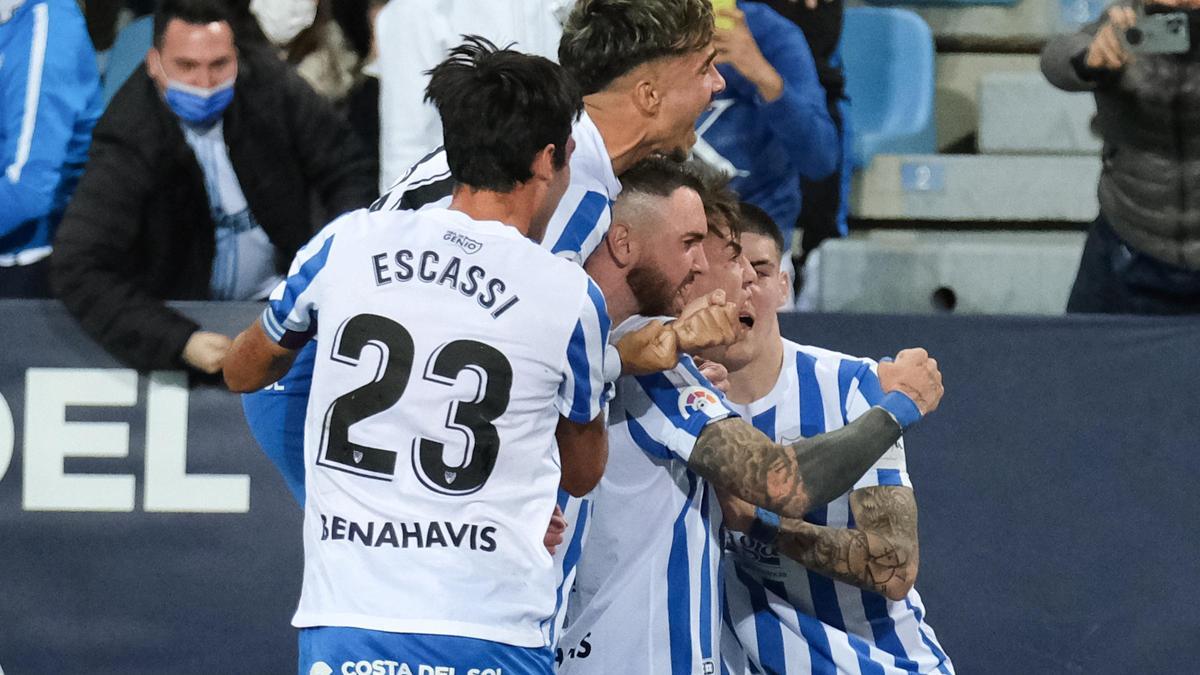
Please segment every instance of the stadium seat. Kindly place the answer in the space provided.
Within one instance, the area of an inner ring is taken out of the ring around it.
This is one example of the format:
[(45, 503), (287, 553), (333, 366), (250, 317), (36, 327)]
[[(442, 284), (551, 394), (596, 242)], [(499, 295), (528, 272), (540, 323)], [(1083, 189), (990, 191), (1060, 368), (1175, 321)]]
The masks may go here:
[(825, 241), (814, 256), (818, 262), (805, 278), (813, 284), (809, 292), (814, 310), (828, 312), (925, 314), (950, 311), (969, 314), (1014, 314), (1059, 315), (1065, 308), (1086, 236), (1083, 231), (1015, 232), (994, 231), (982, 232), (889, 230), (874, 230), (842, 239)]
[(937, 150), (933, 109), (935, 72), (933, 36), (929, 27), (917, 14), (909, 10), (871, 7), (850, 7), (845, 10), (845, 22), (841, 49), (846, 73), (851, 119), (853, 127), (855, 168), (865, 167), (876, 154), (933, 153)]
[(121, 30), (108, 54), (108, 60), (103, 89), (105, 107), (130, 75), (144, 63), (146, 53), (153, 43), (153, 25), (151, 16), (145, 16), (131, 22)]
[(1042, 222), (1088, 223), (1095, 219), (1099, 208), (1096, 188), (1101, 168), (1099, 152), (1091, 155), (881, 155), (858, 175), (850, 206), (850, 213), (863, 219), (903, 221), (993, 221), (997, 223)]

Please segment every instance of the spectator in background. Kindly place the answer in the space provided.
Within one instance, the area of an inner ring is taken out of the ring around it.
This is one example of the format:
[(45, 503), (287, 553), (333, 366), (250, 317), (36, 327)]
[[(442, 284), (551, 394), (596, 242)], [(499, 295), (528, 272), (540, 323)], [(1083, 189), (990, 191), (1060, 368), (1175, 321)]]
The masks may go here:
[(343, 102), (343, 109), (349, 123), (367, 148), (378, 173), (380, 137), (380, 90), (377, 47), (375, 29), (377, 18), (388, 0), (340, 0), (333, 5), (333, 14), (348, 42), (360, 59), (359, 73), (356, 81)]
[(72, 0), (0, 0), (0, 166), (4, 167), (0, 182), (0, 297), (49, 297), (48, 262), (53, 236), (86, 161), (93, 128), (102, 111), (97, 61), (78, 5)]
[(797, 272), (799, 276), (806, 257), (826, 238), (846, 236), (849, 193), (853, 169), (851, 131), (846, 95), (846, 80), (839, 49), (844, 23), (844, 0), (764, 0), (766, 4), (797, 25), (803, 32), (813, 55), (819, 81), (825, 92), (827, 109), (839, 133), (841, 152), (837, 170), (827, 178), (814, 181), (801, 177), (802, 206), (797, 228), (801, 234)]
[(1068, 91), (1094, 91), (1097, 107), (1097, 126), (1104, 143), (1099, 191), (1100, 212), (1090, 230), (1067, 308), (1067, 312), (1102, 313), (1174, 314), (1200, 312), (1200, 152), (1200, 12), (1200, 0), (1147, 0), (1148, 12), (1188, 9), (1192, 50), (1180, 55), (1129, 54), (1118, 35), (1137, 21), (1130, 2), (1118, 2), (1102, 19), (1073, 34), (1060, 36), (1048, 42), (1041, 55), (1041, 69), (1051, 84)]
[(164, 0), (155, 16), (154, 47), (147, 53), (146, 68), (135, 73), (117, 94), (96, 128), (92, 156), (60, 229), (52, 265), (53, 288), (86, 330), (119, 358), (141, 369), (188, 367), (207, 373), (217, 373), (231, 341), (225, 336), (206, 331), (162, 302), (168, 299), (261, 300), (282, 277), (288, 261), (320, 225), (338, 214), (370, 204), (375, 192), (368, 159), (345, 122), (283, 63), (261, 50), (236, 50), (228, 7), (215, 0)]
[(370, 152), (375, 172), (378, 173), (379, 119), (379, 87), (375, 62), (374, 22), (387, 0), (251, 0), (250, 7), (267, 38), (285, 60), (296, 67), (297, 73), (320, 94), (336, 104)]
[[(118, 32), (122, 11), (127, 11), (130, 18), (136, 18), (154, 13), (156, 0), (81, 0), (85, 12), (89, 32), (96, 50), (100, 52), (106, 52), (112, 47)], [(266, 38), (249, 9), (249, 0), (222, 0), (230, 12), (236, 40), (240, 47), (259, 46), (266, 44)]]
[(694, 151), (700, 159), (732, 176), (731, 186), (745, 200), (767, 211), (777, 223), (785, 224), (788, 244), (801, 210), (800, 177), (815, 181), (828, 177), (838, 167), (840, 150), (837, 130), (827, 110), (825, 91), (820, 87), (811, 52), (802, 32), (772, 9), (759, 2), (741, 2), (740, 9), (725, 10), (720, 14), (733, 23), (731, 29), (718, 29), (715, 37), (720, 71), (727, 83), (726, 90), (713, 101), (712, 110), (700, 119), (698, 128), (701, 138)]
[(343, 101), (356, 81), (361, 65), (361, 59), (350, 46), (339, 24), (334, 20), (332, 0), (251, 0), (250, 7), (268, 40), (281, 52), (285, 60), (294, 66), (302, 78), (312, 86), (315, 91), (335, 103)]
[(460, 43), (462, 34), (479, 35), (502, 47), (512, 42), (517, 50), (556, 60), (563, 24), (574, 2), (570, 0), (405, 0), (389, 3), (379, 14), (377, 32), (379, 50), (381, 157), (380, 187), (386, 189), (409, 168), (442, 142), (441, 124), (434, 108), (423, 100), (428, 79), (427, 71), (443, 60), (448, 50)]

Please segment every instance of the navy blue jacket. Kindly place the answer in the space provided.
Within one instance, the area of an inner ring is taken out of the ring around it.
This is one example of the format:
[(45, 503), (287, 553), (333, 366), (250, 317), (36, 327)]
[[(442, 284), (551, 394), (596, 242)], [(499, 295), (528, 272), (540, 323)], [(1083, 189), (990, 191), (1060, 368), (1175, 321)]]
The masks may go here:
[(784, 80), (783, 95), (775, 101), (767, 103), (758, 94), (757, 87), (727, 63), (718, 67), (726, 82), (726, 90), (716, 97), (712, 110), (701, 117), (697, 126), (701, 142), (695, 151), (700, 158), (733, 175), (731, 186), (746, 200), (767, 211), (789, 238), (801, 210), (800, 177), (812, 180), (824, 179), (836, 169), (841, 154), (837, 130), (828, 112), (825, 92), (819, 82), (812, 54), (801, 30), (769, 7), (757, 2), (741, 2), (738, 7), (744, 12), (747, 24), (763, 55)]

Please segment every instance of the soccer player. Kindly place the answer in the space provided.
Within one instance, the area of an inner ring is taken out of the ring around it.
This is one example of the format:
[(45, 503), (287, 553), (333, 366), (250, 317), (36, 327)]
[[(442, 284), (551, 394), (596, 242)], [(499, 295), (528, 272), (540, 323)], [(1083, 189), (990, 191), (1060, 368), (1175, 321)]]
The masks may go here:
[(555, 607), (555, 569), (542, 541), (560, 482), (572, 494), (585, 494), (599, 478), (606, 454), (602, 393), (608, 321), (601, 292), (580, 268), (535, 245), (569, 182), (570, 131), (581, 104), (575, 84), (550, 60), (493, 48), (479, 39), (467, 41), (433, 71), (428, 94), (442, 115), (449, 163), (457, 184), (450, 207), (416, 212), (352, 212), (323, 229), (297, 256), (287, 280), (276, 289), (262, 318), (239, 336), (225, 365), (225, 380), (233, 391), (250, 391), (277, 380), (292, 363), (296, 349), (316, 336), (318, 343), (305, 432), (306, 488), (304, 584), (294, 624), (301, 629), (300, 673), (339, 671), (361, 662), (404, 664), (410, 671), (548, 673), (553, 669), (546, 628)]
[[(565, 23), (559, 47), (559, 61), (583, 88), (585, 111), (572, 132), (578, 147), (571, 161), (572, 182), (548, 228), (543, 244), (554, 253), (582, 264), (600, 243), (611, 221), (611, 203), (622, 189), (618, 177), (650, 154), (667, 154), (683, 160), (696, 141), (695, 122), (725, 85), (714, 65), (716, 53), (712, 43), (714, 23), (710, 0), (579, 0)], [(446, 198), (453, 184), (442, 150), (433, 150), (398, 181), (371, 209), (377, 210), (412, 209)]]
[[(713, 17), (709, 0), (580, 0), (568, 18), (559, 50), (563, 67), (583, 86), (585, 112), (572, 128), (576, 149), (570, 161), (571, 181), (541, 243), (552, 252), (582, 264), (598, 246), (611, 223), (611, 204), (622, 188), (617, 176), (652, 153), (668, 153), (682, 158), (695, 141), (695, 121), (725, 84), (713, 64)], [(243, 406), (251, 431), (268, 457), (276, 464), (297, 501), (304, 503), (300, 425), (306, 410), (314, 346), (300, 353), (293, 369), (268, 389), (244, 396)], [(415, 210), (428, 205), (446, 206), (455, 182), (441, 147), (413, 167), (371, 210)], [(579, 505), (563, 498), (569, 522), (576, 522)]]
[[(799, 519), (779, 519), (737, 499), (723, 499), (726, 531), (725, 593), (727, 636), (740, 644), (722, 650), (731, 673), (779, 675), (838, 673), (953, 673), (953, 666), (926, 622), (921, 598), (913, 587), (918, 568), (917, 509), (906, 468), (902, 438), (857, 480), (850, 491)], [(810, 437), (839, 428), (860, 416), (883, 397), (876, 369), (890, 366), (782, 339), (776, 310), (789, 298), (791, 282), (780, 267), (784, 246), (781, 232), (766, 213), (750, 204), (741, 204), (741, 246), (754, 270), (752, 293), (756, 322), (746, 339), (729, 350), (724, 362), (729, 372), (728, 406), (774, 440)], [(736, 660), (740, 650), (748, 661)]]
[[(559, 644), (560, 673), (624, 673), (669, 674), (715, 673), (720, 664), (720, 507), (713, 487), (796, 518), (842, 494), (897, 441), (904, 426), (937, 407), (942, 391), (936, 364), (920, 351), (899, 353), (888, 388), (895, 391), (852, 423), (817, 437), (775, 442), (735, 415), (686, 356), (673, 371), (645, 376), (623, 376), (619, 381), (609, 420), (610, 461), (599, 486), (589, 495), (595, 503), (588, 544), (580, 561), (568, 627)], [(632, 251), (664, 250), (669, 243), (655, 222), (697, 222), (709, 230), (701, 245), (706, 261), (681, 291), (666, 283), (651, 283), (663, 292), (642, 292), (635, 304), (653, 310), (677, 307), (678, 299), (692, 302), (720, 291), (735, 309), (744, 329), (755, 326), (755, 309), (749, 299), (753, 273), (737, 242), (737, 198), (692, 176), (652, 207), (630, 214), (649, 220), (629, 229)], [(587, 270), (612, 301), (609, 314), (619, 321), (622, 305), (614, 290), (632, 281), (635, 260), (621, 260), (608, 242), (588, 261)], [(647, 323), (647, 316), (632, 316), (613, 331), (615, 335)], [(700, 353), (720, 363), (738, 344)], [(624, 211), (619, 201), (607, 242), (613, 240)], [(660, 172), (690, 170), (670, 163), (657, 163)], [(626, 174), (624, 200), (633, 189), (633, 172)]]
[[(567, 20), (558, 52), (561, 64), (583, 88), (585, 111), (573, 128), (576, 149), (570, 161), (571, 181), (541, 243), (553, 253), (582, 264), (602, 242), (611, 222), (611, 205), (622, 189), (618, 176), (655, 152), (682, 158), (696, 141), (695, 122), (725, 84), (714, 65), (713, 18), (710, 0), (579, 0)], [(293, 494), (302, 504), (305, 467), (301, 461), (297, 421), (305, 416), (313, 355), (302, 351), (295, 367), (268, 389), (244, 396), (243, 405), (249, 426), (263, 450), (279, 468)], [(429, 205), (444, 205), (455, 184), (443, 150), (436, 150), (420, 162), (371, 208), (376, 211), (410, 210)], [(561, 493), (559, 503), (571, 528), (564, 533), (567, 545), (558, 552), (564, 589), (571, 588), (571, 558), (583, 547), (588, 505)], [(614, 374), (620, 373), (616, 359), (612, 359)]]

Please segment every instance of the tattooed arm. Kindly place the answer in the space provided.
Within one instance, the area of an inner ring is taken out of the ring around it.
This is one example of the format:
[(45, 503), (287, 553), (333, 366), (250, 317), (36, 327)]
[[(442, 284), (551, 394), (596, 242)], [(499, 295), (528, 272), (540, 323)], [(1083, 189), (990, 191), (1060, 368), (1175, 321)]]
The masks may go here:
[[(857, 587), (876, 592), (896, 601), (902, 600), (913, 586), (919, 568), (919, 552), (917, 530), (917, 509), (912, 488), (888, 485), (862, 488), (850, 493), (849, 499), (856, 529), (833, 528), (815, 525), (799, 519), (781, 518), (776, 538), (770, 542), (781, 552), (811, 570)], [(753, 505), (719, 491), (726, 528), (743, 532), (753, 532), (756, 511)]]
[[(850, 490), (861, 476), (901, 437), (902, 428), (893, 414), (878, 406), (871, 408), (852, 422), (834, 431), (783, 445), (774, 442), (743, 420), (725, 419), (705, 425), (688, 460), (691, 468), (718, 488), (782, 516), (798, 518), (811, 509), (825, 504)], [(888, 369), (884, 390), (902, 392), (922, 415), (937, 409), (944, 392), (941, 375), (936, 363), (922, 348), (902, 350)]]
[(912, 489), (900, 486), (875, 486), (852, 491), (849, 497), (856, 529), (828, 528), (794, 519), (782, 519), (776, 546), (783, 553), (816, 572), (867, 590), (877, 592), (895, 601), (903, 600), (915, 583), (919, 565), (919, 551), (917, 531), (917, 509)]
[(720, 489), (775, 513), (796, 518), (850, 490), (859, 478), (901, 437), (901, 427), (884, 409), (872, 408), (850, 424), (831, 432), (785, 445), (776, 443), (742, 419), (724, 419), (707, 425), (701, 433), (688, 461), (689, 467)]

